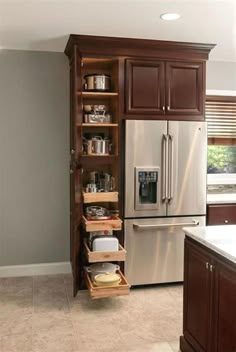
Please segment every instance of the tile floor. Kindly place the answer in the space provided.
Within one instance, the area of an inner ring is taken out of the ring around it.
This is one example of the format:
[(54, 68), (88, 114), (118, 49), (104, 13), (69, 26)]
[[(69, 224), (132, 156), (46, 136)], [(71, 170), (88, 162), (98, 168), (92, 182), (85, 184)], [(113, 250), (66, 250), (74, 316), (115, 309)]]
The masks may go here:
[(179, 352), (178, 341), (182, 328), (182, 285), (160, 286), (132, 289), (130, 296), (93, 300), (89, 298), (87, 291), (80, 291), (76, 298), (72, 298), (72, 282), (70, 275), (57, 275), (53, 276), (42, 276), (15, 278), (0, 278), (0, 352), (119, 352)]

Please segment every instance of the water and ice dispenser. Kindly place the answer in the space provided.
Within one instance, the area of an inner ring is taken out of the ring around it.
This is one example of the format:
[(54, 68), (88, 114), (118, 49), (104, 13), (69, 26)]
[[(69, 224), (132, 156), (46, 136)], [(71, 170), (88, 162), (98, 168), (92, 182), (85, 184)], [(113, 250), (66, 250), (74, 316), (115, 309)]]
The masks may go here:
[(160, 167), (136, 167), (135, 170), (135, 210), (141, 210), (145, 209), (150, 210), (159, 208), (159, 171)]

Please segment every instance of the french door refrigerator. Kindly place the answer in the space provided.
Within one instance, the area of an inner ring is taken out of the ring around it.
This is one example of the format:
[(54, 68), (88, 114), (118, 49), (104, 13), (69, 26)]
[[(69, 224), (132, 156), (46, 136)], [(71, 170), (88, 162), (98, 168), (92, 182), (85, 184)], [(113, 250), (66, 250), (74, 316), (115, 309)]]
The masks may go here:
[(183, 281), (184, 239), (183, 227), (205, 225), (206, 205), (207, 144), (207, 127), (205, 122), (180, 121), (126, 120), (125, 169), (125, 218), (124, 222), (125, 238), (125, 246), (127, 250), (127, 259), (125, 265), (125, 274), (131, 285), (140, 285)]

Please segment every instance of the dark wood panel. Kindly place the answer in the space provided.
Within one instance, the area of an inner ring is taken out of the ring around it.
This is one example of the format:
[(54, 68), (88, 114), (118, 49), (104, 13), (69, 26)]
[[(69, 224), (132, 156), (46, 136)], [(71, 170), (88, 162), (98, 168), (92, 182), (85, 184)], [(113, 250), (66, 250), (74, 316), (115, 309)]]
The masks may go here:
[(188, 63), (170, 62), (166, 62), (166, 104), (167, 114), (172, 114), (203, 115), (203, 105), (204, 99), (203, 84), (204, 80), (203, 73), (203, 63)]
[(183, 352), (196, 352), (193, 348), (186, 340), (184, 336), (181, 336), (180, 339), (180, 351)]
[(216, 294), (217, 298), (215, 303), (215, 307), (217, 307), (216, 314), (215, 313), (216, 318), (215, 320), (217, 323), (215, 333), (215, 339), (216, 345), (214, 350), (218, 352), (232, 352), (236, 351), (236, 316), (235, 312), (236, 302), (236, 269), (230, 268), (222, 263), (217, 263), (216, 266), (217, 270), (216, 281)]
[(164, 63), (159, 61), (137, 60), (126, 60), (126, 113), (135, 114), (164, 114)]
[(236, 224), (236, 204), (217, 204), (213, 205), (213, 204), (207, 206), (207, 224), (210, 225), (219, 225)]
[(97, 56), (101, 55), (132, 56), (136, 56), (154, 58), (165, 58), (167, 57), (175, 59), (179, 58), (185, 60), (207, 60), (209, 53), (215, 46), (215, 44), (196, 43), (153, 40), (128, 38), (110, 37), (101, 36), (81, 35), (71, 34), (67, 43), (65, 50), (65, 54), (69, 57), (71, 57), (74, 45), (78, 45), (83, 55), (90, 55), (94, 54)]
[(196, 248), (185, 240), (185, 249), (184, 272), (184, 319), (183, 330), (185, 338), (198, 352), (207, 352), (209, 343), (208, 336), (209, 336), (210, 310), (210, 302), (211, 284), (209, 270), (207, 270), (206, 263), (209, 263), (210, 259), (208, 255), (204, 251), (196, 249)]

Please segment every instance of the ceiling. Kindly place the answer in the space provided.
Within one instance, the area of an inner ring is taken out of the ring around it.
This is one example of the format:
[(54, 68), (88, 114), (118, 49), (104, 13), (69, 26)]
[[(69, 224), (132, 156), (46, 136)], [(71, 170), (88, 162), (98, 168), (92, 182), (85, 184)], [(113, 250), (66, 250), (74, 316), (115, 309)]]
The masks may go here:
[[(208, 43), (217, 44), (210, 54), (210, 60), (229, 61), (236, 62), (236, 0), (178, 0), (172, 1), (164, 0), (35, 0), (0, 0), (0, 47), (8, 49), (52, 51), (63, 52), (70, 33), (79, 34), (125, 37)], [(181, 15), (181, 19), (174, 22), (160, 20), (160, 14), (167, 12), (177, 12)]]

